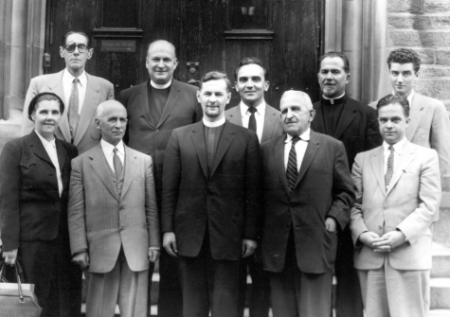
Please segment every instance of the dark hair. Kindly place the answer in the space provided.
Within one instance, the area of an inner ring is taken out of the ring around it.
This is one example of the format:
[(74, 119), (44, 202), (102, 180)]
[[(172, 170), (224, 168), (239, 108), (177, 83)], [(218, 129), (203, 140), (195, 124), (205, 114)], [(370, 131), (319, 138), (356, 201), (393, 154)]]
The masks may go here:
[(32, 119), (32, 115), (36, 110), (37, 105), (42, 101), (47, 100), (52, 101), (50, 100), (58, 101), (59, 103), (60, 111), (62, 115), (66, 106), (64, 104), (60, 97), (53, 93), (49, 92), (44, 92), (35, 96), (31, 101), (28, 110), (28, 117), (31, 121), (35, 121)]
[(264, 71), (264, 79), (267, 80), (268, 78), (268, 72), (266, 68), (263, 64), (263, 63), (259, 58), (255, 57), (244, 57), (240, 62), (238, 66), (235, 71), (235, 72), (234, 76), (236, 81), (238, 77), (238, 73), (240, 69), (240, 68), (246, 65), (254, 64), (260, 66)]
[(347, 74), (350, 73), (350, 64), (348, 58), (342, 52), (336, 51), (330, 51), (326, 53), (319, 58), (318, 69), (319, 72), (321, 68), (321, 64), (324, 59), (330, 57), (337, 57), (342, 59), (344, 63), (344, 70)]
[(169, 43), (173, 48), (175, 57), (177, 57), (176, 54), (176, 49), (174, 44), (164, 39), (157, 39), (151, 42), (147, 45), (146, 55), (148, 56), (148, 53), (150, 46), (156, 42), (161, 41)]
[(409, 102), (406, 98), (402, 96), (389, 94), (380, 99), (377, 104), (376, 108), (378, 113), (380, 108), (381, 108), (385, 106), (397, 104), (401, 106), (405, 115), (405, 117), (409, 117), (409, 111), (410, 109)]
[(203, 83), (213, 80), (223, 80), (226, 82), (227, 90), (229, 93), (231, 90), (231, 83), (226, 74), (222, 72), (218, 71), (213, 71), (206, 73), (202, 78), (200, 84), (200, 90), (202, 89)]
[(397, 63), (402, 64), (411, 63), (413, 64), (414, 72), (417, 73), (420, 69), (421, 61), (420, 57), (414, 50), (405, 48), (394, 49), (388, 56), (387, 62), (389, 69), (391, 68), (391, 64), (393, 63)]
[(91, 40), (90, 37), (86, 33), (79, 31), (69, 31), (63, 36), (62, 43), (62, 47), (65, 47), (67, 39), (70, 35), (75, 34), (79, 34), (85, 37), (86, 37), (87, 41), (87, 45), (89, 49), (90, 47)]

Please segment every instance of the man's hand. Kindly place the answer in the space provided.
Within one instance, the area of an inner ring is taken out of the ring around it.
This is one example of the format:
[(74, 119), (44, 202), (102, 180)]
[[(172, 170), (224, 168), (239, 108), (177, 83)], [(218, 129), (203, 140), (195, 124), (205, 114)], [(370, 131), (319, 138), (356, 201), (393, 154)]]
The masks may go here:
[(15, 250), (8, 251), (4, 251), (3, 254), (3, 258), (5, 258), (5, 264), (7, 264), (13, 266), (14, 266), (17, 258), (18, 249), (13, 249)]
[(385, 252), (384, 249), (389, 249), (390, 251), (401, 245), (405, 243), (406, 239), (405, 235), (400, 231), (392, 231), (385, 233), (380, 239), (372, 244), (377, 248), (373, 251), (378, 252)]
[(158, 259), (160, 254), (160, 250), (154, 249), (149, 249), (148, 258), (149, 256), (149, 261), (153, 263), (157, 263), (156, 262)]
[(176, 257), (178, 252), (176, 242), (176, 237), (174, 232), (165, 232), (163, 238), (163, 246), (165, 249), (171, 256)]
[(245, 258), (253, 254), (257, 246), (257, 242), (253, 240), (247, 239), (243, 239), (242, 244), (242, 257)]
[(87, 252), (85, 251), (78, 253), (74, 256), (72, 261), (76, 264), (78, 264), (81, 268), (82, 269), (87, 269), (85, 268), (89, 267), (89, 256)]
[(376, 247), (374, 245), (374, 243), (379, 241), (380, 239), (379, 235), (373, 232), (369, 231), (362, 233), (359, 237), (360, 242), (372, 249), (376, 249)]
[(326, 230), (330, 232), (336, 232), (337, 230), (337, 226), (336, 222), (334, 218), (328, 217), (327, 219), (326, 217), (325, 224)]

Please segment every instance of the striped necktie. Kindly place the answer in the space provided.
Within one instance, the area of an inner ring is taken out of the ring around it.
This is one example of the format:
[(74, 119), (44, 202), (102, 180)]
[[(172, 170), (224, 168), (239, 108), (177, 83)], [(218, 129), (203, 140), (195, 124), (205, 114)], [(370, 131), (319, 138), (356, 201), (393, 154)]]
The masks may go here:
[(122, 171), (122, 163), (120, 159), (117, 154), (118, 149), (115, 146), (113, 151), (114, 153), (113, 158), (113, 162), (116, 175), (117, 179), (119, 179), (121, 175)]
[(298, 137), (294, 137), (292, 140), (292, 145), (290, 150), (289, 155), (288, 163), (286, 171), (286, 175), (289, 187), (291, 191), (294, 189), (296, 181), (298, 176), (297, 161), (297, 156), (295, 148), (295, 144), (301, 139)]
[(386, 188), (387, 188), (391, 180), (393, 175), (394, 165), (394, 149), (392, 145), (390, 145), (389, 148), (390, 154), (387, 161), (387, 171), (385, 175), (385, 184)]
[(73, 81), (72, 89), (71, 94), (69, 101), (68, 117), (71, 137), (72, 141), (73, 142), (79, 120), (79, 96), (78, 87), (79, 79), (75, 78)]

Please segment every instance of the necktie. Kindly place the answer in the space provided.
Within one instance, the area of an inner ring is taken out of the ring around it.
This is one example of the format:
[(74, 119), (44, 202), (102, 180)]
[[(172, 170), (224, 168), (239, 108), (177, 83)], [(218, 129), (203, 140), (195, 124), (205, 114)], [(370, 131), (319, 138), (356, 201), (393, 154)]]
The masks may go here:
[(113, 161), (115, 171), (117, 179), (118, 178), (119, 178), (122, 172), (122, 164), (120, 159), (117, 154), (118, 149), (115, 147), (113, 151), (114, 152)]
[(72, 89), (71, 94), (69, 101), (69, 105), (68, 114), (69, 124), (72, 141), (73, 142), (75, 132), (76, 132), (77, 127), (79, 120), (79, 96), (78, 87), (79, 79), (76, 77), (73, 81)]
[(291, 191), (294, 189), (298, 174), (297, 163), (297, 156), (295, 148), (295, 144), (301, 139), (298, 137), (294, 137), (292, 140), (292, 145), (289, 154), (288, 164), (287, 166), (286, 175), (288, 182), (289, 187)]
[(387, 188), (393, 176), (394, 162), (394, 150), (391, 144), (389, 147), (390, 154), (388, 158), (387, 165), (387, 171), (385, 175), (385, 185)]
[(251, 114), (249, 120), (248, 129), (254, 131), (256, 134), (257, 130), (257, 126), (256, 122), (255, 113), (257, 111), (256, 108), (252, 107), (250, 107), (249, 106), (248, 111), (252, 113)]

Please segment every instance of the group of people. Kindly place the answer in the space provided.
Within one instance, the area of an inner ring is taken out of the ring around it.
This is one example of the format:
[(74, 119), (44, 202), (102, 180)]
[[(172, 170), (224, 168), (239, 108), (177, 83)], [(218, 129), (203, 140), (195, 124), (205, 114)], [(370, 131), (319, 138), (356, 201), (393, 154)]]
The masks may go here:
[(93, 53), (87, 34), (73, 31), (66, 34), (59, 51), (67, 66), (60, 72), (32, 78), (24, 103), (23, 137), (7, 142), (0, 157), (0, 227), (4, 261), (12, 266), (19, 260), (27, 283), (33, 283), (45, 316), (80, 316), (82, 269), (88, 277), (86, 317), (113, 316), (118, 303), (121, 316), (147, 316), (154, 263), (159, 260), (158, 316), (243, 316), (247, 290), (247, 273), (251, 278), (250, 317), (268, 317), (270, 307), (275, 317), (314, 317), (331, 315), (333, 274), (337, 278), (336, 307), (337, 317), (377, 317), (426, 316), (430, 301), (430, 284), (432, 225), (438, 219), (442, 177), (450, 164), (450, 120), (441, 101), (417, 94), (413, 88), (420, 69), (420, 57), (411, 49), (392, 50), (387, 61), (393, 92), (368, 106), (347, 96), (345, 90), (351, 76), (348, 58), (340, 52), (328, 52), (319, 59), (318, 80), (323, 96), (314, 105), (306, 92), (290, 90), (282, 94), (279, 111), (267, 104), (263, 95), (269, 88), (268, 71), (258, 57), (244, 57), (236, 69), (234, 87), (242, 99), (238, 105), (226, 110), (231, 98), (231, 81), (224, 72), (212, 71), (203, 75), (199, 88), (172, 78), (178, 63), (175, 47), (169, 41), (157, 40), (148, 45), (146, 64), (150, 80), (122, 91), (115, 101), (112, 83), (86, 73), (85, 66)]

